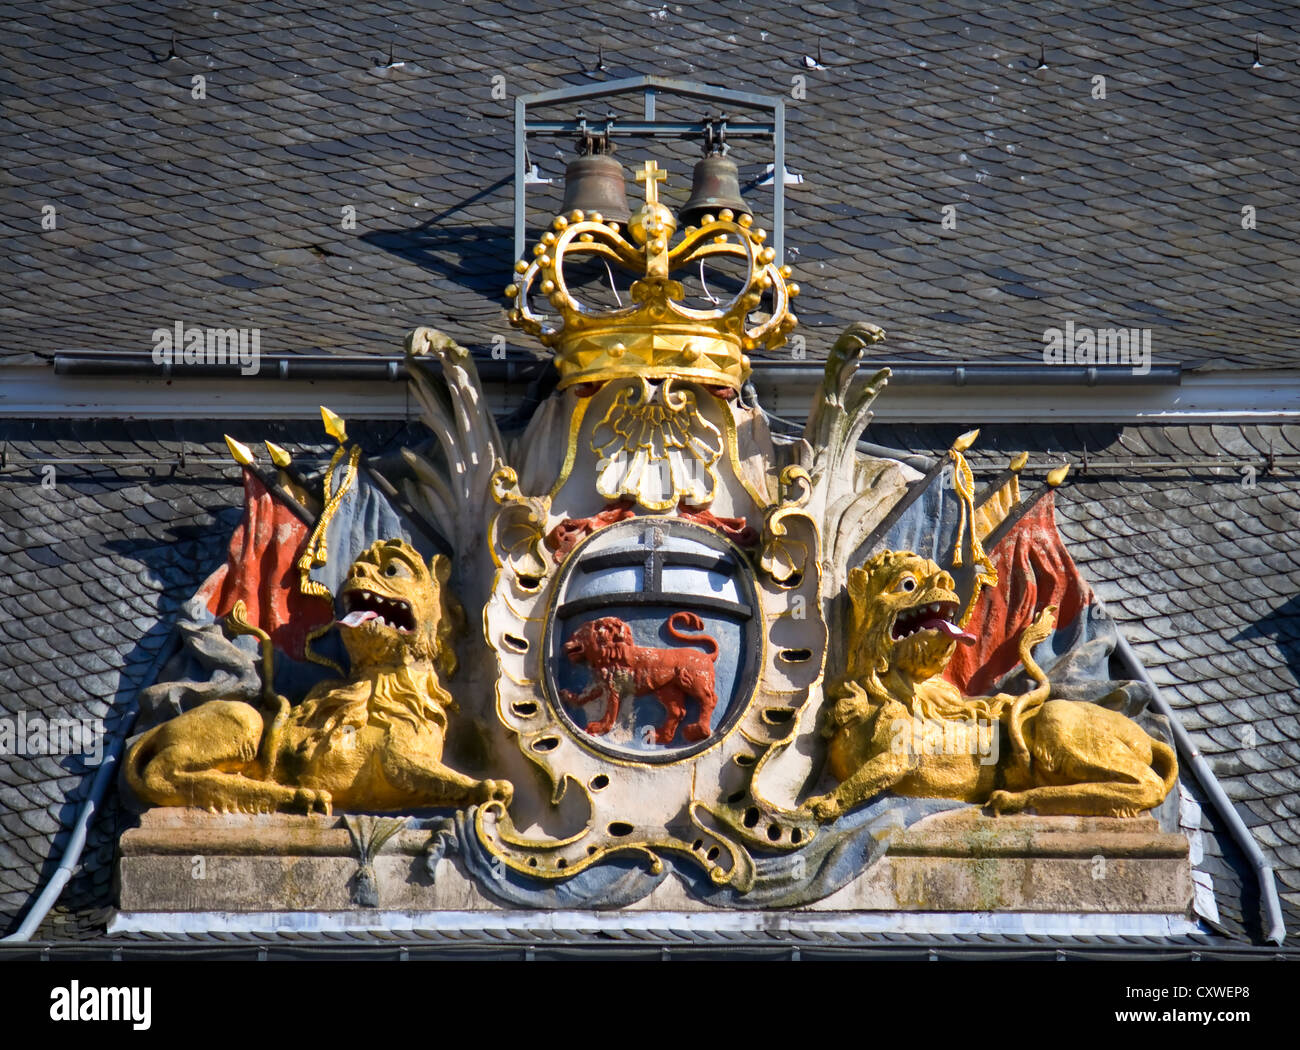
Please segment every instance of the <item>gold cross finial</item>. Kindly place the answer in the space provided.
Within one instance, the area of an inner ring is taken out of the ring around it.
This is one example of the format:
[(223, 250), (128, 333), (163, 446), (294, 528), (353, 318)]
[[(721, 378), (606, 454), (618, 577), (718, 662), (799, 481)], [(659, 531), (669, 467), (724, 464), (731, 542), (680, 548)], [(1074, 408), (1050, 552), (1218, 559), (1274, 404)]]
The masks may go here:
[(658, 205), (658, 187), (657, 183), (665, 181), (667, 177), (666, 171), (659, 169), (656, 160), (646, 160), (643, 169), (635, 174), (636, 181), (645, 183), (646, 200), (648, 205)]

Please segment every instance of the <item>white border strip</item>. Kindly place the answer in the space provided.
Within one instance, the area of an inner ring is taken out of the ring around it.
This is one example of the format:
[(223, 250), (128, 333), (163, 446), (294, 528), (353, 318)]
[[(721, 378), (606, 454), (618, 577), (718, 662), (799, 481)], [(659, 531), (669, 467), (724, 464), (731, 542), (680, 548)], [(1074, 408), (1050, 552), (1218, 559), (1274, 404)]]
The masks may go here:
[(845, 934), (881, 934), (1091, 936), (1177, 937), (1205, 933), (1206, 929), (1182, 915), (1130, 913), (1104, 914), (865, 912), (859, 913), (707, 912), (449, 911), (437, 912), (339, 911), (331, 912), (117, 912), (109, 922), (108, 934), (195, 934), (373, 932), (432, 932), (448, 934), (495, 931), (522, 938), (541, 933), (566, 933), (582, 935), (663, 933), (686, 939), (697, 933), (761, 933), (806, 936)]

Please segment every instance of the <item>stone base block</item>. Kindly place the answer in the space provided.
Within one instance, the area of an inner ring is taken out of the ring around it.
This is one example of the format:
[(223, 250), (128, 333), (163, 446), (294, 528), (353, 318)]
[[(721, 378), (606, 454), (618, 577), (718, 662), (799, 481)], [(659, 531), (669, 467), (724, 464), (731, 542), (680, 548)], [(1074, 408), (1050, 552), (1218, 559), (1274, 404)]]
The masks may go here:
[(840, 910), (1187, 914), (1194, 893), (1186, 837), (1161, 831), (1152, 817), (1129, 819), (1079, 817), (985, 816), (974, 808), (935, 815), (895, 834), (883, 859), (854, 881), (815, 906)]
[[(853, 882), (799, 912), (916, 912), (1186, 915), (1193, 891), (1186, 838), (1160, 831), (1154, 820), (1023, 816), (986, 817), (973, 809), (937, 814), (891, 836), (885, 856)], [(358, 889), (359, 859), (342, 817), (288, 815), (215, 815), (193, 810), (157, 809), (144, 813), (141, 826), (121, 836), (120, 908), (131, 913), (347, 912), (368, 910)], [(443, 858), (431, 878), (424, 859), (434, 833), (411, 827), (396, 832), (373, 862), (379, 908), (386, 912), (510, 911), (481, 890), (453, 858)], [(691, 896), (682, 882), (671, 878), (626, 911), (711, 911), (709, 906)]]

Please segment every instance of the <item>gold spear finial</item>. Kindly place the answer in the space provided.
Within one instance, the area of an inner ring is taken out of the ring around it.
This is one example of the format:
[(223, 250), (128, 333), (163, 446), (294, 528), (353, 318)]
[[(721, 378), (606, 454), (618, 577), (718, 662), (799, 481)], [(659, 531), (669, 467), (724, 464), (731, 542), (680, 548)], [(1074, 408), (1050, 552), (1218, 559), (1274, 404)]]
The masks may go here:
[(254, 462), (254, 457), (250, 448), (228, 435), (223, 435), (232, 456), (240, 466), (251, 466)]
[(963, 452), (970, 448), (978, 437), (980, 432), (979, 428), (960, 435), (952, 445), (952, 450), (958, 452)]
[(1028, 460), (1028, 452), (1026, 451), (1018, 454), (1010, 461), (1009, 466), (1010, 470), (1017, 473), (1023, 470)]
[(278, 468), (282, 469), (288, 467), (292, 462), (292, 456), (287, 450), (275, 443), (265, 439), (264, 443), (271, 457), (273, 464)]
[(326, 431), (332, 437), (341, 445), (347, 441), (346, 424), (344, 419), (326, 407), (322, 405), (320, 410)]
[(1047, 474), (1046, 479), (1048, 485), (1053, 488), (1057, 487), (1063, 483), (1070, 469), (1070, 464), (1066, 463), (1052, 470)]

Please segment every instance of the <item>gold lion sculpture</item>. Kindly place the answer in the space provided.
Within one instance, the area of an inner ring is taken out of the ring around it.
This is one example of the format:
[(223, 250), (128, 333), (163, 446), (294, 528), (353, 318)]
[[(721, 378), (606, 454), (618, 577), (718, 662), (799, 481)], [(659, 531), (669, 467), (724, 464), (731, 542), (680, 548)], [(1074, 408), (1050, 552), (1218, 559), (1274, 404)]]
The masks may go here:
[(427, 568), (420, 554), (401, 539), (375, 542), (353, 562), (339, 595), (344, 614), (337, 625), (353, 665), (349, 679), (319, 683), (296, 708), (270, 687), (271, 653), (265, 634), (240, 622), (243, 610), (237, 607), (233, 625), (262, 638), (264, 691), (269, 710), (266, 716), (251, 704), (237, 700), (210, 700), (146, 732), (129, 750), (124, 766), (125, 781), (141, 800), (154, 805), (200, 807), (211, 811), (258, 812), (293, 810), (331, 814), (334, 805), (347, 810), (386, 811), (511, 800), (512, 788), (506, 781), (472, 779), (442, 764), (447, 711), (455, 706), (439, 677), (456, 669), (451, 637), (463, 615), (445, 587), (451, 562), (439, 554)]
[[(1161, 803), (1177, 780), (1175, 753), (1126, 716), (1086, 701), (1049, 700), (1049, 681), (1032, 657), (1031, 648), (1052, 633), (1056, 609), (1050, 605), (1025, 629), (1019, 641), (1020, 660), (1037, 686), (1026, 694), (968, 698), (942, 676), (959, 640), (974, 640), (954, 625), (960, 606), (953, 579), (934, 562), (911, 552), (884, 551), (850, 574), (849, 667), (825, 726), (830, 771), (842, 783), (831, 793), (809, 799), (802, 810), (818, 820), (829, 820), (886, 790), (910, 797), (948, 798), (986, 805), (995, 815), (1030, 810), (1043, 814), (1132, 817)], [(989, 755), (991, 748), (940, 745), (978, 733), (983, 726), (986, 740), (1001, 730), (1007, 746)], [(926, 739), (918, 726), (939, 730)]]

